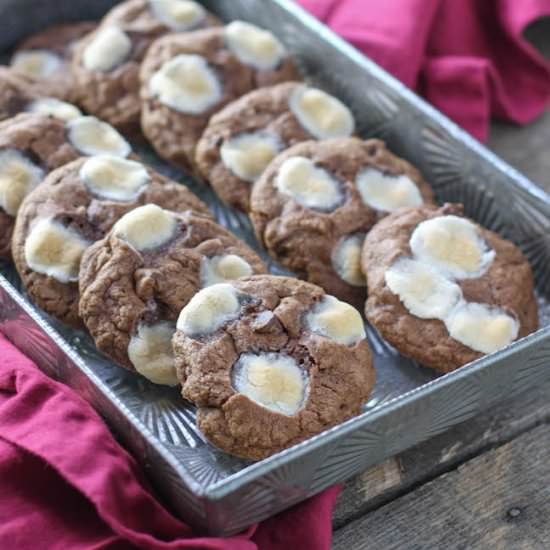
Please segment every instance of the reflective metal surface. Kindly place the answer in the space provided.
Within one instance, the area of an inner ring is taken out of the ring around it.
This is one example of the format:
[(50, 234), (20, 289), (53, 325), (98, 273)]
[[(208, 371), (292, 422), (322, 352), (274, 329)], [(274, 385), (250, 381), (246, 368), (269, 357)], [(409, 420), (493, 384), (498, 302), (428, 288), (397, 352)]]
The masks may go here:
[[(127, 447), (136, 456), (178, 515), (201, 530), (227, 535), (275, 513), (398, 452), (467, 419), (501, 399), (520, 392), (550, 376), (550, 197), (501, 161), (374, 64), (332, 34), (288, 0), (208, 0), (204, 5), (227, 20), (238, 18), (258, 23), (276, 32), (297, 59), (307, 79), (344, 99), (355, 112), (362, 137), (373, 136), (384, 138), (392, 150), (413, 162), (433, 185), (439, 201), (463, 201), (468, 215), (519, 244), (529, 257), (537, 278), (542, 330), (508, 348), (443, 377), (435, 377), (433, 373), (400, 356), (370, 329), (369, 336), (375, 355), (378, 380), (373, 394), (362, 415), (264, 461), (253, 463), (231, 457), (207, 444), (194, 425), (194, 408), (182, 401), (176, 390), (158, 387), (131, 373), (118, 368), (97, 352), (90, 337), (52, 320), (30, 305), (20, 291), (18, 278), (10, 265), (0, 263), (0, 329), (47, 373), (69, 384), (96, 407)], [(74, 0), (0, 0), (0, 20), (3, 26), (0, 49), (8, 50), (16, 40), (53, 22), (100, 16), (114, 2)], [(137, 151), (159, 170), (188, 185), (208, 203), (219, 221), (258, 250), (247, 217), (223, 206), (210, 190), (162, 163), (149, 148), (143, 147)], [(273, 273), (284, 272), (270, 262)]]

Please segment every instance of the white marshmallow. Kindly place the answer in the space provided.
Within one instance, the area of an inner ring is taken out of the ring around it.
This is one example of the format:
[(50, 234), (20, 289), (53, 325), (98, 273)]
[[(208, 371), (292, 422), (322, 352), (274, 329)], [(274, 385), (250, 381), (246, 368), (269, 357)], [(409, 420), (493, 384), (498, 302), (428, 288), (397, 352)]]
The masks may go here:
[(353, 134), (355, 125), (354, 118), (349, 108), (338, 99), (321, 90), (303, 85), (298, 87), (293, 91), (289, 100), (289, 107), (300, 123), (311, 135), (318, 139), (324, 139), (342, 137), (348, 137)]
[(225, 27), (225, 35), (227, 46), (238, 59), (243, 63), (254, 67), (261, 70), (269, 70), (277, 67), (285, 55), (285, 49), (281, 42), (270, 32), (254, 25), (241, 21), (233, 21)]
[(0, 208), (4, 210), (9, 216), (15, 216), (25, 196), (41, 182), (45, 175), (44, 171), (15, 149), (5, 149), (0, 151)]
[(313, 332), (324, 336), (344, 345), (353, 345), (366, 338), (366, 334), (363, 321), (358, 311), (350, 305), (330, 295), (325, 295), (321, 301), (315, 305), (313, 309), (307, 314), (305, 320), (307, 329)]
[(152, 325), (139, 324), (137, 334), (133, 335), (128, 346), (128, 356), (137, 372), (155, 384), (174, 386), (178, 384), (174, 362), (174, 356), (172, 348), (172, 337), (175, 332), (175, 326), (167, 322), (162, 322)]
[(225, 323), (238, 317), (241, 308), (237, 292), (233, 286), (227, 283), (220, 283), (203, 289), (198, 292), (181, 311), (177, 323), (177, 329), (181, 331), (188, 336), (206, 335), (216, 331)]
[(43, 49), (33, 49), (31, 50), (23, 50), (16, 52), (11, 61), (11, 67), (29, 77), (34, 78), (45, 78), (50, 76), (58, 70), (59, 70), (63, 63), (62, 58), (52, 51)]
[(366, 279), (361, 270), (361, 253), (363, 244), (365, 237), (365, 233), (345, 236), (341, 238), (333, 250), (331, 259), (333, 268), (342, 280), (353, 286), (362, 287), (366, 286)]
[(131, 201), (138, 197), (146, 187), (150, 180), (147, 170), (141, 163), (110, 155), (102, 155), (89, 158), (82, 166), (80, 170), (80, 177), (90, 192), (100, 197), (117, 201)]
[(282, 148), (280, 141), (275, 137), (264, 132), (256, 132), (252, 133), (243, 133), (228, 139), (224, 141), (220, 149), (220, 153), (223, 164), (238, 177), (247, 182), (254, 182), (262, 173), (267, 166)]
[(48, 219), (41, 219), (32, 229), (27, 237), (24, 247), (24, 253), (26, 262), (33, 271), (50, 276), (64, 283), (77, 281), (78, 277), (81, 257), (90, 243), (75, 232), (56, 221)]
[(374, 209), (386, 212), (392, 212), (401, 207), (410, 206), (418, 206), (422, 204), (423, 200), (419, 190), (415, 183), (406, 175), (393, 176), (385, 174), (376, 169), (368, 167), (362, 170), (358, 175), (356, 179), (356, 185), (364, 203)]
[(142, 251), (159, 247), (171, 240), (177, 227), (177, 220), (173, 213), (163, 209), (154, 204), (146, 204), (146, 205), (133, 209), (117, 221), (113, 227), (113, 234), (129, 243), (134, 248), (139, 251)]
[(462, 292), (459, 286), (446, 278), (436, 269), (427, 264), (408, 258), (400, 258), (385, 272), (385, 282), (389, 289), (398, 296), (403, 304), (412, 315), (424, 319), (444, 319), (462, 298)]
[(70, 120), (66, 125), (68, 139), (75, 149), (87, 156), (109, 154), (121, 157), (126, 157), (130, 154), (132, 150), (130, 145), (117, 130), (110, 125), (92, 116), (83, 116)]
[(495, 256), (495, 252), (490, 249), (479, 233), (475, 225), (470, 221), (460, 217), (449, 215), (434, 218), (421, 222), (414, 231), (410, 239), (410, 246), (415, 258), (440, 269), (448, 275), (457, 278), (466, 278), (479, 277), (488, 269)]
[(342, 204), (344, 197), (339, 182), (328, 172), (322, 168), (316, 166), (310, 159), (299, 156), (287, 158), (280, 167), (274, 183), (279, 192), (291, 198), (306, 208), (325, 210), (333, 210)]
[(222, 97), (222, 85), (216, 73), (208, 64), (205, 58), (198, 55), (180, 54), (163, 64), (161, 68), (151, 77), (149, 84), (150, 91), (160, 102), (181, 113), (196, 115), (203, 113), (215, 105)]
[(99, 30), (85, 49), (82, 56), (82, 64), (86, 69), (91, 71), (108, 72), (114, 69), (125, 61), (128, 57), (132, 49), (132, 42), (129, 36), (119, 28), (115, 26), (107, 26)]
[(53, 98), (48, 97), (35, 100), (28, 104), (25, 110), (28, 112), (35, 112), (56, 118), (65, 122), (76, 118), (82, 116), (81, 112), (75, 105)]
[(243, 353), (233, 367), (232, 374), (232, 383), (235, 390), (261, 406), (275, 412), (290, 416), (295, 415), (303, 405), (309, 392), (309, 383), (307, 374), (290, 355), (272, 352), (265, 353)]
[(205, 18), (206, 12), (202, 6), (196, 2), (188, 0), (149, 0), (150, 7), (152, 12), (157, 19), (165, 25), (175, 31), (186, 31), (195, 27)]
[(252, 275), (253, 270), (249, 263), (239, 256), (231, 253), (226, 255), (216, 256), (209, 258), (204, 258), (201, 265), (201, 273), (200, 275), (202, 288), (235, 279)]
[(519, 325), (518, 321), (506, 313), (502, 309), (484, 304), (462, 302), (445, 320), (445, 324), (451, 337), (474, 350), (483, 353), (491, 353), (499, 350), (507, 346), (517, 338), (519, 331)]

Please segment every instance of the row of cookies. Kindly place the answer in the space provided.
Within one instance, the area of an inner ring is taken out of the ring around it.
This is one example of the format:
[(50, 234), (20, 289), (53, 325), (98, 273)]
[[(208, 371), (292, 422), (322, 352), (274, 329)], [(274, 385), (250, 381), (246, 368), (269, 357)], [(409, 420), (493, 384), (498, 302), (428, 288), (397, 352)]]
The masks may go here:
[[(359, 248), (364, 235), (380, 215), (404, 205), (417, 205), (430, 200), (431, 191), (412, 167), (385, 151), (382, 144), (343, 141), (339, 143), (306, 143), (283, 154), (284, 160), (272, 182), (263, 177), (263, 168), (276, 153), (294, 143), (313, 137), (323, 138), (354, 133), (353, 115), (342, 103), (322, 92), (295, 82), (259, 89), (243, 96), (212, 117), (196, 148), (197, 137), (212, 113), (243, 91), (232, 90), (230, 79), (225, 79), (221, 85), (218, 73), (229, 68), (241, 74), (240, 82), (245, 82), (246, 66), (256, 86), (290, 78), (297, 73), (280, 42), (271, 34), (240, 22), (221, 28), (176, 35), (170, 34), (154, 42), (147, 53), (137, 48), (128, 59), (129, 48), (115, 46), (123, 43), (124, 25), (138, 25), (132, 30), (143, 34), (143, 20), (167, 19), (177, 2), (124, 3), (106, 16), (98, 30), (83, 41), (82, 58), (73, 63), (74, 72), (106, 72), (120, 83), (119, 67), (124, 75), (141, 60), (143, 128), (159, 152), (173, 162), (197, 168), (228, 203), (247, 207), (250, 180), (258, 179), (258, 211), (252, 206), (252, 217), (260, 240), (274, 257), (304, 277), (357, 304), (364, 298), (363, 278), (358, 267)], [(358, 152), (360, 172), (353, 176), (353, 186), (342, 189), (337, 171), (319, 168), (319, 163), (326, 160), (328, 165), (335, 150), (334, 165), (354, 164), (353, 148)], [(321, 216), (284, 211), (288, 201), (301, 203), (307, 210), (336, 211), (345, 222), (351, 213), (356, 222), (351, 229), (344, 223), (329, 223)], [(188, 4), (186, 12), (193, 22), (186, 29), (220, 24), (201, 9)], [(154, 135), (159, 134), (163, 141), (171, 131), (174, 138), (183, 137), (183, 146), (178, 140), (171, 153)], [(371, 164), (360, 159), (366, 148), (379, 158)], [(340, 208), (343, 202), (362, 207), (344, 213)], [(108, 58), (112, 51), (114, 56), (106, 65), (94, 66), (94, 60)], [(156, 121), (158, 133), (147, 122), (148, 114)], [(275, 187), (277, 198), (286, 194), (286, 201), (272, 200)], [(330, 231), (342, 224), (342, 233)], [(311, 193), (311, 185), (317, 188), (317, 196)], [(176, 127), (186, 125), (183, 135)], [(346, 201), (345, 192), (353, 198)], [(109, 55), (98, 55), (109, 50)]]
[[(366, 260), (361, 271), (359, 258), (364, 236), (378, 219), (402, 205), (417, 205), (432, 202), (431, 190), (414, 168), (389, 153), (381, 142), (364, 142), (351, 138), (314, 142), (306, 140), (348, 136), (354, 132), (353, 115), (341, 102), (323, 92), (295, 82), (260, 88), (241, 97), (213, 116), (222, 106), (243, 92), (231, 93), (230, 76), (237, 73), (246, 82), (246, 72), (231, 59), (240, 46), (251, 66), (270, 58), (277, 68), (291, 65), (273, 37), (239, 23), (221, 29), (197, 32), (192, 35), (169, 35), (152, 44), (142, 64), (142, 120), (144, 132), (161, 155), (172, 162), (202, 174), (226, 202), (250, 211), (260, 240), (272, 255), (303, 277), (318, 283), (331, 292), (357, 305), (365, 299), (364, 273), (370, 278)], [(229, 443), (239, 430), (235, 418), (247, 416), (242, 407), (237, 409), (230, 428), (220, 425), (227, 395), (217, 402), (215, 395), (223, 385), (205, 385), (213, 400), (193, 398), (198, 407), (207, 407), (215, 433), (225, 434), (221, 446), (243, 455), (253, 456), (251, 451), (234, 451), (244, 442)], [(123, 354), (146, 355), (140, 344), (151, 325), (146, 325), (142, 336), (137, 328), (137, 345), (129, 346), (128, 340), (112, 338), (113, 326), (108, 326), (104, 340), (123, 344), (105, 346), (105, 350), (121, 348)], [(415, 344), (410, 345), (410, 331), (389, 330), (386, 338), (407, 355), (414, 357)], [(394, 312), (394, 319), (400, 328), (409, 314), (417, 330), (425, 325), (414, 309)], [(522, 268), (522, 281), (528, 289), (514, 306), (521, 307), (534, 303), (529, 288), (529, 273)], [(256, 71), (254, 87), (268, 83), (274, 71), (265, 65)], [(229, 70), (221, 88), (211, 67), (215, 62)], [(506, 325), (503, 331), (516, 336), (521, 330), (507, 319), (497, 318), (497, 324)], [(384, 239), (372, 240), (368, 249), (375, 254), (388, 247)], [(266, 40), (265, 57), (255, 55), (258, 33)], [(443, 352), (429, 366), (454, 365)], [(194, 395), (185, 389), (188, 378), (184, 364), (178, 369), (187, 397)], [(231, 49), (231, 28), (238, 29), (236, 36), (246, 38)], [(262, 430), (274, 431), (268, 422), (280, 422), (282, 417), (270, 415)], [(532, 308), (521, 333), (533, 326)], [(266, 378), (265, 362), (257, 361), (261, 379)], [(203, 340), (191, 337), (191, 347), (203, 347)], [(369, 317), (385, 337), (382, 326), (371, 313)], [(260, 437), (260, 432), (244, 437), (245, 443)], [(400, 294), (393, 292), (400, 306), (407, 305)], [(124, 293), (117, 289), (112, 302), (118, 302)], [(290, 69), (285, 77), (275, 74), (274, 81), (289, 79)], [(239, 324), (242, 318), (228, 319), (221, 315), (226, 322)], [(295, 414), (283, 420), (293, 425)], [(235, 380), (231, 395), (242, 396), (243, 392), (235, 392)], [(250, 183), (256, 181), (250, 202)], [(223, 324), (216, 329), (224, 332), (227, 325)], [(208, 68), (202, 61), (208, 53), (208, 60)], [(492, 294), (486, 303), (494, 306)], [(96, 310), (101, 308), (101, 300), (96, 300)], [(287, 151), (283, 151), (294, 143), (301, 143)], [(149, 279), (146, 288), (157, 284)], [(435, 320), (447, 327), (444, 318)], [(382, 302), (381, 310), (387, 309), (389, 304)], [(197, 374), (208, 378), (209, 371)], [(369, 283), (369, 296), (375, 296)], [(390, 286), (384, 279), (384, 291)], [(490, 284), (485, 279), (478, 286)]]
[(517, 246), (464, 217), (462, 205), (446, 205), (440, 209), (435, 205), (432, 189), (413, 166), (395, 156), (378, 140), (363, 141), (352, 137), (299, 143), (276, 156), (259, 175), (252, 188), (249, 212), (258, 240), (272, 257), (302, 278), (321, 286), (330, 293), (361, 309), (368, 295), (365, 307), (366, 317), (387, 341), (404, 355), (441, 372), (449, 372), (488, 353), (495, 352), (538, 328), (538, 316), (532, 272), (528, 261)]
[[(156, 382), (174, 384), (173, 359), (167, 345), (174, 330), (174, 314), (197, 288), (228, 277), (263, 271), (254, 258), (243, 259), (246, 254), (231, 254), (234, 241), (221, 239), (218, 228), (210, 221), (189, 212), (178, 215), (150, 204), (133, 210), (136, 205), (120, 205), (136, 194), (143, 199), (143, 170), (136, 161), (95, 156), (75, 161), (55, 171), (26, 198), (19, 212), (13, 247), (16, 263), (31, 297), (45, 309), (69, 322), (77, 322), (74, 305), (80, 302), (80, 312), (100, 348), (122, 365), (139, 371)], [(263, 442), (252, 434), (227, 432), (217, 445), (241, 456), (257, 458), (278, 450), (358, 413), (372, 388), (374, 373), (361, 319), (354, 309), (325, 295), (317, 288), (301, 282), (294, 292), (295, 280), (260, 277), (253, 287), (270, 288), (281, 286), (285, 304), (281, 311), (290, 311), (309, 296), (308, 309), (319, 309), (317, 329), (301, 329), (300, 320), (288, 315), (283, 324), (275, 317), (268, 319), (268, 307), (275, 308), (277, 304), (266, 298), (266, 304), (250, 290), (244, 304), (254, 301), (257, 310), (252, 317), (257, 338), (267, 337), (270, 343), (259, 347), (254, 339), (248, 343), (245, 366), (251, 372), (230, 383), (234, 397), (228, 410), (236, 414), (249, 414), (251, 402), (263, 404), (254, 414), (263, 420), (257, 424), (249, 423), (248, 429), (262, 434)], [(214, 415), (214, 404), (194, 399), (199, 408), (199, 424), (210, 439), (222, 436), (222, 428), (208, 429), (219, 424), (221, 411)], [(325, 352), (335, 348), (322, 362), (307, 356), (307, 348), (320, 339)], [(335, 378), (328, 392), (329, 383), (337, 369), (342, 371), (343, 382)], [(107, 237), (89, 246), (114, 223)], [(281, 335), (272, 339), (278, 325), (280, 332), (287, 332), (285, 344)], [(273, 437), (265, 432), (265, 425), (275, 426)], [(81, 298), (75, 283), (78, 264)], [(246, 377), (253, 379), (252, 385), (243, 385)], [(269, 382), (262, 388), (257, 377)], [(234, 323), (251, 324), (238, 317)], [(195, 345), (202, 339), (192, 333)], [(215, 384), (210, 393), (222, 391)], [(341, 354), (350, 356), (340, 364)], [(189, 317), (189, 311), (184, 308), (182, 315)], [(201, 317), (205, 307), (197, 309)], [(285, 407), (294, 407), (291, 414)]]
[[(182, 385), (182, 395), (198, 407), (197, 424), (209, 440), (222, 449), (242, 457), (260, 459), (359, 414), (374, 385), (374, 368), (361, 314), (354, 308), (325, 293), (320, 287), (290, 278), (269, 276), (257, 254), (199, 210), (203, 208), (182, 186), (171, 183), (137, 161), (103, 155), (80, 158), (55, 170), (25, 198), (18, 213), (12, 247), (14, 260), (27, 292), (37, 305), (67, 322), (78, 324), (81, 318), (100, 349), (120, 366), (137, 372), (156, 384)], [(182, 208), (194, 207), (198, 210), (173, 211), (179, 202)]]

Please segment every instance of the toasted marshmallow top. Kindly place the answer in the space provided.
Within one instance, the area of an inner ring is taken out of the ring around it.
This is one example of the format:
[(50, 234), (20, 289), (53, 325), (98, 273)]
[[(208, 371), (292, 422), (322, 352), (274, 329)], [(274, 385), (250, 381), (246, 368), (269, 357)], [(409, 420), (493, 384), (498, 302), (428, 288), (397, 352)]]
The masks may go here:
[(104, 198), (119, 201), (132, 201), (140, 195), (150, 182), (150, 178), (146, 169), (141, 163), (110, 155), (100, 155), (89, 158), (82, 166), (80, 170), (80, 177), (90, 192), (95, 195)]
[(63, 63), (62, 58), (54, 52), (46, 49), (31, 49), (29, 50), (23, 50), (16, 52), (11, 61), (11, 67), (29, 77), (34, 78), (47, 78), (60, 69)]
[(445, 320), (446, 327), (451, 337), (474, 350), (483, 353), (492, 353), (505, 347), (517, 338), (519, 331), (519, 322), (500, 308), (484, 304), (464, 302), (454, 309)]
[(411, 314), (423, 319), (444, 319), (462, 298), (462, 292), (459, 286), (444, 276), (436, 269), (427, 264), (408, 258), (400, 258), (385, 272), (385, 281), (389, 289), (399, 297), (403, 304)]
[(139, 324), (137, 333), (131, 337), (128, 347), (128, 356), (136, 371), (155, 384), (174, 386), (178, 384), (171, 341), (175, 331), (175, 326), (167, 322), (160, 322), (153, 325)]
[(202, 287), (205, 287), (235, 279), (252, 275), (253, 270), (249, 263), (238, 255), (232, 254), (225, 254), (203, 259), (201, 267), (201, 281)]
[(41, 182), (45, 176), (44, 171), (38, 166), (16, 149), (4, 149), (0, 151), (0, 208), (4, 210), (8, 215), (12, 216), (16, 215), (25, 196)]
[(279, 192), (291, 198), (298, 203), (307, 208), (332, 211), (342, 204), (344, 199), (340, 184), (327, 170), (316, 166), (309, 158), (298, 156), (287, 158), (280, 167), (274, 183)]
[(179, 112), (194, 115), (198, 115), (207, 111), (220, 101), (223, 93), (223, 87), (216, 73), (209, 65), (206, 59), (198, 55), (190, 54), (180, 54), (166, 62), (162, 66), (151, 78), (149, 82), (149, 88), (151, 93), (158, 98), (158, 101)]
[(177, 219), (172, 212), (165, 210), (154, 204), (146, 204), (146, 205), (133, 209), (118, 220), (113, 227), (113, 234), (129, 243), (134, 248), (139, 251), (150, 250), (161, 246), (171, 240), (177, 228)]
[(357, 233), (359, 234), (347, 235), (339, 240), (332, 253), (332, 264), (334, 269), (341, 279), (353, 286), (362, 287), (366, 286), (366, 279), (361, 269), (361, 256), (362, 248), (365, 237), (365, 233)]
[(193, 297), (180, 313), (177, 324), (177, 329), (181, 331), (188, 336), (194, 336), (207, 335), (217, 330), (225, 323), (238, 317), (241, 307), (237, 292), (233, 286), (227, 283), (221, 283), (204, 288), (197, 293)]
[(261, 70), (269, 70), (277, 67), (285, 55), (285, 49), (279, 40), (270, 32), (254, 25), (241, 21), (233, 21), (225, 27), (225, 36), (228, 47), (239, 59), (243, 63), (254, 67)]
[(108, 72), (113, 70), (127, 60), (132, 50), (132, 42), (129, 36), (119, 28), (115, 26), (107, 26), (97, 32), (92, 40), (84, 50), (82, 58), (82, 64), (86, 69), (91, 71)]
[(290, 355), (281, 353), (270, 352), (266, 353), (242, 353), (232, 370), (232, 382), (236, 391), (244, 395), (261, 406), (275, 412), (289, 416), (296, 414), (302, 406), (308, 394), (309, 387), (307, 374)]
[(306, 315), (306, 326), (308, 330), (331, 339), (341, 344), (348, 345), (353, 345), (366, 338), (366, 334), (363, 321), (358, 311), (350, 305), (330, 295), (325, 295), (321, 301)]
[(74, 282), (78, 280), (80, 262), (82, 255), (90, 243), (85, 240), (79, 235), (56, 221), (48, 219), (42, 219), (35, 224), (26, 239), (24, 247), (24, 253), (26, 262), (33, 271), (47, 275), (54, 278), (63, 283)]
[(418, 206), (422, 204), (423, 200), (419, 190), (415, 183), (407, 175), (402, 175), (396, 176), (385, 174), (376, 169), (368, 167), (362, 170), (357, 176), (356, 183), (359, 192), (364, 203), (374, 209), (386, 212), (392, 212), (402, 207), (409, 206)]
[(474, 224), (466, 219), (451, 215), (447, 215), (434, 218), (421, 222), (416, 228), (411, 236), (410, 243), (411, 250), (417, 259), (440, 269), (450, 276), (457, 278), (467, 278), (478, 277), (488, 269), (495, 256), (495, 252), (489, 248)]
[(46, 98), (42, 98), (35, 100), (28, 104), (25, 110), (28, 112), (35, 112), (56, 118), (63, 121), (68, 121), (82, 116), (81, 112), (75, 105), (53, 98), (48, 97)]
[(289, 102), (289, 108), (304, 128), (314, 137), (318, 139), (324, 139), (350, 136), (354, 133), (355, 123), (354, 118), (349, 108), (338, 99), (321, 90), (303, 85), (298, 87), (292, 92)]
[(121, 157), (126, 157), (130, 154), (132, 150), (130, 145), (117, 130), (107, 123), (91, 116), (83, 116), (69, 120), (66, 125), (67, 133), (67, 137), (72, 146), (85, 156), (109, 154)]
[(252, 132), (250, 133), (243, 133), (225, 140), (220, 149), (220, 154), (223, 164), (238, 177), (245, 181), (252, 183), (262, 174), (264, 170), (271, 161), (278, 153), (282, 147), (280, 142), (275, 136), (262, 132)]
[(168, 27), (176, 31), (186, 31), (194, 28), (204, 20), (206, 12), (202, 6), (196, 2), (188, 0), (149, 0), (150, 7), (152, 12), (158, 20)]

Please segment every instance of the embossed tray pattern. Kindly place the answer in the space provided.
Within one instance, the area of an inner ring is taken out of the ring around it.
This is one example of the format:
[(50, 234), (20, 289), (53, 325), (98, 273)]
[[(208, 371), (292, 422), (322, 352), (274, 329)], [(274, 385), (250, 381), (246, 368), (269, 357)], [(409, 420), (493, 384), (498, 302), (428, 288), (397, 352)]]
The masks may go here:
[[(477, 361), (453, 373), (439, 377), (399, 355), (369, 328), (368, 333), (375, 355), (378, 380), (372, 396), (362, 415), (266, 460), (253, 463), (231, 457), (207, 444), (195, 427), (193, 407), (183, 402), (175, 389), (158, 387), (131, 373), (116, 367), (97, 352), (89, 336), (61, 325), (32, 306), (21, 291), (18, 278), (11, 266), (0, 263), (0, 330), (50, 375), (70, 385), (99, 411), (123, 443), (135, 455), (174, 511), (198, 529), (215, 534), (232, 534), (378, 462), (470, 418), (490, 405), (550, 378), (550, 197), (484, 148), (455, 125), (288, 0), (206, 0), (205, 6), (225, 19), (245, 19), (271, 29), (280, 36), (299, 63), (307, 79), (342, 98), (354, 110), (362, 137), (381, 137), (397, 153), (415, 163), (434, 187), (438, 200), (464, 202), (468, 215), (517, 243), (528, 256), (535, 271), (542, 327), (539, 331), (500, 352)], [(3, 27), (0, 50), (8, 51), (16, 40), (55, 22), (98, 17), (115, 2), (107, 0), (0, 0), (0, 19)], [(209, 189), (164, 164), (143, 145), (137, 152), (161, 171), (187, 184), (208, 203), (219, 221), (258, 250), (247, 218), (223, 206)], [(271, 262), (273, 273), (284, 272)]]

